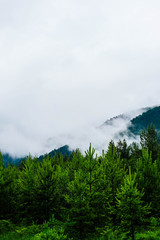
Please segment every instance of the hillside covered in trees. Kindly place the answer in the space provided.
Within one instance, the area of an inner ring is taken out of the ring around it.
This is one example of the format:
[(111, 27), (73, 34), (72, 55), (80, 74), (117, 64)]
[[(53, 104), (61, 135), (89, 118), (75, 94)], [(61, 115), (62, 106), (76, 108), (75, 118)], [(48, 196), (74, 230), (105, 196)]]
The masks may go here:
[(115, 145), (112, 140), (107, 149), (102, 152), (101, 156), (97, 156), (94, 149), (90, 144), (89, 148), (83, 156), (78, 149), (68, 156), (63, 156), (60, 152), (53, 156), (47, 155), (40, 161), (30, 156), (23, 160), (19, 166), (13, 166), (12, 164), (5, 166), (1, 155), (0, 159), (0, 239), (29, 239), (34, 240), (51, 239), (97, 239), (101, 240), (110, 239), (114, 240), (123, 239), (159, 239), (160, 233), (160, 146), (157, 140), (157, 133), (153, 124), (148, 129), (141, 132), (140, 138), (141, 147), (135, 143), (128, 146), (126, 140), (120, 141)]
[[(51, 157), (54, 157), (55, 154), (60, 153), (64, 156), (65, 156), (69, 157), (72, 153), (73, 152), (69, 150), (69, 146), (68, 145), (64, 145), (66, 146), (63, 146), (57, 149), (55, 149), (47, 154), (41, 155), (38, 157), (37, 158), (38, 161), (42, 161), (47, 155)], [(3, 161), (6, 166), (9, 164), (14, 164), (12, 165), (19, 166), (21, 162), (21, 161), (25, 160), (25, 157), (17, 158), (18, 157), (13, 157), (7, 153), (3, 154), (2, 155)]]
[(147, 127), (151, 125), (151, 122), (155, 127), (156, 128), (158, 135), (160, 131), (160, 120), (159, 122), (160, 116), (160, 106), (156, 106), (158, 107), (147, 108), (149, 109), (136, 117), (132, 119), (131, 118), (130, 125), (128, 128), (128, 134), (139, 135), (143, 129), (147, 130)]

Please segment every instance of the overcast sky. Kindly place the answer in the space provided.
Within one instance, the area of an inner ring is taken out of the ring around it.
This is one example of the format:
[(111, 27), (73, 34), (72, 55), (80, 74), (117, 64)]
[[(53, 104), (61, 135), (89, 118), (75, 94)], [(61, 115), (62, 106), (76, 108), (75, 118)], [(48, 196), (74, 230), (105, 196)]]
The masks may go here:
[(47, 0), (0, 0), (0, 130), (0, 149), (17, 155), (30, 153), (37, 154), (53, 149), (63, 144), (58, 136), (74, 134), (80, 137), (82, 126), (98, 126), (109, 118), (121, 113), (141, 108), (160, 104), (160, 0), (136, 0), (132, 1), (124, 0)]

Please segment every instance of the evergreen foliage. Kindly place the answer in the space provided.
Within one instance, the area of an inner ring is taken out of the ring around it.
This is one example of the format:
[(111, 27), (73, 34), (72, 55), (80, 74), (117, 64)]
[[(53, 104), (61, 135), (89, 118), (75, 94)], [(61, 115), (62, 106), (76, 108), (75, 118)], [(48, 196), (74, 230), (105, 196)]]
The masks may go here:
[(133, 240), (135, 239), (135, 231), (139, 229), (140, 227), (144, 225), (146, 219), (146, 215), (150, 213), (149, 212), (150, 207), (146, 205), (144, 207), (142, 199), (144, 193), (139, 191), (137, 188), (137, 184), (135, 183), (135, 179), (136, 175), (131, 176), (131, 169), (130, 167), (129, 174), (124, 180), (124, 184), (121, 187), (119, 191), (117, 193), (117, 204), (118, 210), (117, 214), (121, 215), (120, 216), (120, 228), (121, 228), (123, 232), (127, 232), (129, 237), (130, 235), (132, 239)]
[(158, 142), (157, 133), (155, 129), (155, 127), (152, 123), (151, 125), (147, 127), (147, 131), (145, 130), (142, 131), (140, 135), (140, 141), (141, 139), (140, 143), (142, 147), (142, 149), (147, 149), (148, 147), (149, 153), (153, 154), (152, 155), (152, 159), (153, 161), (159, 158), (159, 147)]
[(139, 135), (143, 129), (147, 130), (147, 127), (153, 124), (158, 132), (160, 131), (160, 120), (159, 122), (160, 116), (160, 108), (159, 106), (157, 107), (152, 108), (145, 112), (131, 120), (131, 125), (128, 129), (132, 134)]
[[(54, 156), (46, 155), (43, 161), (39, 161), (35, 158), (29, 156), (18, 166), (9, 165), (5, 167), (1, 154), (0, 158), (0, 239), (34, 239), (84, 239), (88, 240), (101, 239), (149, 239), (149, 236), (155, 236), (156, 240), (160, 230), (160, 173), (159, 150), (159, 144), (156, 137), (156, 131), (153, 125), (141, 134), (142, 148), (135, 143), (128, 146), (126, 140), (119, 141), (116, 147), (112, 140), (105, 152), (104, 150), (101, 156), (97, 156), (94, 148), (90, 145), (84, 155), (77, 149), (68, 157), (58, 153)], [(144, 233), (144, 225), (148, 232)]]

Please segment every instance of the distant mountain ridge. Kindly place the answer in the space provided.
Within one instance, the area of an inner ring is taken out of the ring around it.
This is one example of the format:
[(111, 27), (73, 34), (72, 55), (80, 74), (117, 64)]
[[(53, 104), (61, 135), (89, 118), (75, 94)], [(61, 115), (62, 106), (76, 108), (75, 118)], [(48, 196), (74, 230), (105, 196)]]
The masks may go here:
[(13, 157), (7, 153), (3, 153), (5, 154), (2, 153), (2, 154), (3, 161), (6, 166), (9, 164), (10, 165), (11, 164), (15, 165), (19, 165), (20, 163), (24, 158)]
[(69, 150), (69, 146), (68, 145), (64, 145), (64, 146), (59, 148), (52, 151), (47, 154), (42, 155), (36, 159), (40, 160), (38, 161), (42, 161), (47, 155), (51, 157), (53, 157), (55, 154), (60, 153), (64, 156), (66, 155), (68, 158), (72, 153), (73, 152)]
[(108, 125), (112, 125), (115, 120), (121, 120), (119, 119), (126, 120), (130, 120), (130, 119), (129, 115), (125, 114), (120, 114), (120, 115), (113, 117), (108, 120), (105, 121), (102, 126)]
[[(148, 107), (137, 110), (134, 114), (132, 112), (130, 113), (121, 114), (105, 121), (100, 127), (101, 130), (107, 126), (110, 129), (112, 126), (116, 130), (115, 139), (124, 137), (131, 138), (129, 139), (135, 138), (140, 134), (143, 129), (145, 129), (153, 123), (159, 135), (160, 135), (160, 106), (155, 106), (157, 107)], [(40, 161), (42, 161), (44, 157), (48, 156), (46, 155), (53, 156), (59, 152), (63, 154), (63, 156), (69, 156), (73, 153), (70, 150), (68, 145), (65, 145), (61, 147), (43, 155), (37, 158)], [(2, 154), (5, 165), (9, 164), (18, 165), (25, 158), (15, 158), (11, 157), (7, 152), (6, 154)], [(123, 128), (124, 126), (126, 127), (121, 130), (116, 126), (123, 121)]]
[(124, 113), (111, 118), (105, 121), (101, 126), (104, 127), (108, 125), (112, 125), (116, 122), (114, 121), (124, 120), (128, 121), (128, 122), (132, 120), (134, 117), (133, 117), (135, 114), (135, 112), (139, 112), (138, 113), (137, 115), (139, 116), (143, 113), (153, 108), (151, 107), (146, 107), (144, 108), (138, 109), (138, 110), (127, 113)]
[[(36, 159), (39, 161), (41, 161), (48, 155), (52, 157), (57, 153), (61, 153), (64, 157), (66, 155), (68, 158), (72, 153), (73, 152), (69, 150), (69, 146), (68, 145), (64, 145), (66, 146), (63, 146), (50, 152), (40, 156)], [(14, 157), (10, 156), (7, 152), (6, 154), (2, 154), (3, 160), (3, 161), (7, 167), (8, 164), (12, 164), (18, 166), (22, 160), (23, 160), (27, 157), (19, 158)]]
[(128, 131), (133, 134), (138, 136), (143, 129), (147, 129), (147, 127), (151, 125), (151, 122), (154, 125), (158, 133), (159, 131), (160, 133), (160, 106), (158, 106), (153, 108), (152, 108), (138, 116), (134, 118), (130, 121), (131, 123), (132, 124), (128, 127)]
[(137, 115), (139, 116), (131, 117), (129, 113), (123, 114), (121, 114), (106, 121), (104, 123), (102, 126), (102, 127), (109, 126), (115, 126), (122, 120), (126, 121), (126, 129), (121, 131), (117, 132), (115, 138), (121, 137), (125, 138), (126, 136), (129, 137), (133, 137), (133, 138), (140, 134), (143, 129), (147, 130), (147, 127), (151, 125), (151, 123), (154, 125), (158, 133), (159, 131), (160, 133), (160, 106), (155, 106), (157, 107), (148, 107), (140, 109), (141, 110), (141, 114)]

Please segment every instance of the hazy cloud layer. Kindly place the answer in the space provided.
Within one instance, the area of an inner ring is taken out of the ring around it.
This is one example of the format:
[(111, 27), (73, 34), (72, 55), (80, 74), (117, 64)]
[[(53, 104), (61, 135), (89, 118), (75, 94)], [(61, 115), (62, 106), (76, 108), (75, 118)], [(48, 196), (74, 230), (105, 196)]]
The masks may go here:
[[(135, 109), (159, 104), (160, 78), (160, 32), (159, 28), (160, 16), (160, 2), (156, 0), (129, 1), (125, 0), (101, 1), (53, 0), (55, 1), (30, 0), (26, 1), (22, 0), (0, 0), (0, 130), (0, 148), (13, 154), (41, 153), (53, 149), (63, 141), (66, 144), (70, 142), (86, 146), (88, 141), (103, 142), (104, 138), (93, 130), (89, 131), (85, 130), (99, 125), (112, 116)], [(109, 137), (114, 134), (108, 132)]]

